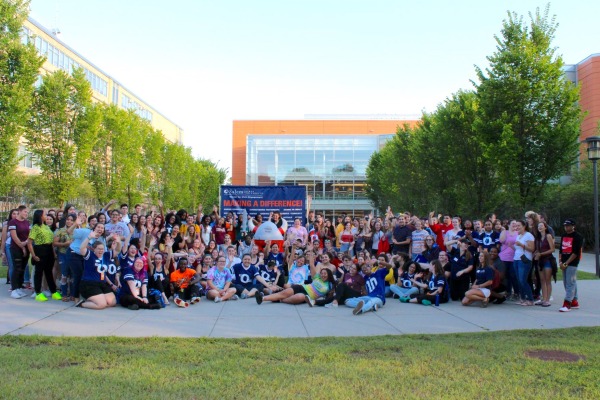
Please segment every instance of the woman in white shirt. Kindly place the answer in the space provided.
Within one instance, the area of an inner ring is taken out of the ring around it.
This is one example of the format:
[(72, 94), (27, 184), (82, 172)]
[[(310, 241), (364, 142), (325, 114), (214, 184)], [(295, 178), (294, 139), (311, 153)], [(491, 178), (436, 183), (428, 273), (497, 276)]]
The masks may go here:
[(533, 293), (527, 281), (532, 266), (533, 252), (535, 249), (535, 239), (533, 235), (527, 231), (527, 224), (523, 221), (516, 221), (517, 231), (518, 234), (515, 243), (514, 264), (519, 286), (519, 291), (521, 298), (520, 305), (527, 306), (533, 306)]

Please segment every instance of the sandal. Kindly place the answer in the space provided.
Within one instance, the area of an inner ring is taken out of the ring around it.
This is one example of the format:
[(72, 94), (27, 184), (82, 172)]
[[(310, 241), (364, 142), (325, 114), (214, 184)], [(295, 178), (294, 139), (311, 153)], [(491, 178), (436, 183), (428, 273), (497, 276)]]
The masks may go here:
[(551, 306), (551, 303), (549, 302), (544, 302), (540, 305), (543, 307), (547, 307)]

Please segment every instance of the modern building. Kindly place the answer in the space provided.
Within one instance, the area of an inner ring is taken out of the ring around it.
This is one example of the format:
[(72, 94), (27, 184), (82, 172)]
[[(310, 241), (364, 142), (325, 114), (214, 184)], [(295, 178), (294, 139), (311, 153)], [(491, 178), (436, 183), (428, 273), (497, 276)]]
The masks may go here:
[[(564, 69), (566, 77), (574, 83), (580, 86), (580, 105), (582, 110), (585, 114), (581, 127), (580, 142), (584, 142), (587, 137), (600, 135), (598, 128), (598, 124), (600, 120), (600, 53), (595, 53), (576, 64), (566, 65)], [(580, 153), (582, 159), (587, 158), (586, 145), (582, 144)]]
[(396, 133), (398, 126), (416, 124), (417, 120), (308, 120), (238, 120), (233, 122), (232, 177), (232, 185), (306, 185), (308, 195), (312, 197), (312, 210), (323, 212), (328, 217), (342, 213), (361, 216), (374, 210), (365, 193), (366, 169), (371, 155), (378, 150)]
[[(114, 104), (126, 110), (132, 110), (151, 124), (153, 128), (160, 130), (168, 141), (175, 143), (183, 143), (183, 129), (139, 97), (114, 78), (109, 75), (79, 53), (60, 40), (56, 32), (52, 32), (31, 18), (29, 18), (24, 22), (22, 38), (24, 43), (33, 42), (39, 54), (47, 58), (40, 71), (40, 83), (43, 75), (54, 72), (60, 69), (70, 73), (77, 67), (83, 68), (85, 74), (92, 87), (94, 101), (110, 104)], [(20, 151), (21, 158), (20, 165), (21, 169), (30, 172), (37, 169), (34, 161), (25, 146), (21, 146)]]

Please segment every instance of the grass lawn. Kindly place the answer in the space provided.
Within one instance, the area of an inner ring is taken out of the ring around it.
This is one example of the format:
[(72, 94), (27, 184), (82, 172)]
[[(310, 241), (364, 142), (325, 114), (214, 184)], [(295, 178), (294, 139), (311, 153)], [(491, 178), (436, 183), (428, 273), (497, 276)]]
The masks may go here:
[[(594, 280), (599, 278), (593, 273), (577, 270), (577, 280)], [(562, 282), (562, 270), (559, 268), (557, 272), (557, 281), (558, 283)]]
[[(48, 398), (239, 399), (243, 398), (286, 399), (323, 399), (468, 398), (485, 399), (570, 398), (589, 399), (600, 398), (600, 328), (575, 328), (559, 330), (520, 331), (443, 335), (417, 335), (356, 338), (280, 339), (182, 339), (160, 338), (137, 339), (119, 338), (0, 337), (0, 369), (2, 398)], [(532, 359), (523, 355), (527, 350), (567, 350), (587, 358), (572, 363)]]

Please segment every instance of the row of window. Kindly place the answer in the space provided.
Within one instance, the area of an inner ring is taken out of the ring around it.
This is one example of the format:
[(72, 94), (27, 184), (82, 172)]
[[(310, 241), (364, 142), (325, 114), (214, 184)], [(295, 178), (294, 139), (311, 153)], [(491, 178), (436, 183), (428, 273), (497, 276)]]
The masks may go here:
[(84, 72), (86, 79), (90, 82), (92, 89), (104, 96), (108, 96), (108, 82), (93, 72), (81, 65), (59, 49), (51, 44), (49, 42), (38, 36), (34, 37), (32, 32), (27, 28), (23, 26), (23, 31), (22, 40), (24, 44), (33, 40), (35, 47), (40, 55), (45, 56), (51, 64), (71, 74), (75, 68), (83, 67)]
[(123, 108), (128, 110), (132, 110), (138, 115), (142, 118), (150, 122), (152, 121), (153, 115), (150, 111), (142, 107), (142, 105), (134, 100), (133, 100), (126, 95), (122, 94), (121, 104)]

